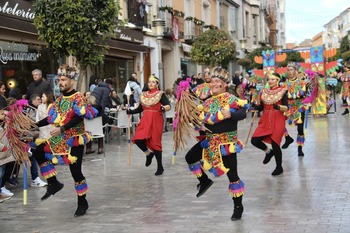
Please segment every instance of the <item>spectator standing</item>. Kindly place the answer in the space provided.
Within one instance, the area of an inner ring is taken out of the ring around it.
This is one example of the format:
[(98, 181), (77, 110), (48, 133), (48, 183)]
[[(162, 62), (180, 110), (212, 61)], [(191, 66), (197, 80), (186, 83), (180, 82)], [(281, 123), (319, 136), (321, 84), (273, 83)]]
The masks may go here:
[(134, 98), (137, 103), (140, 102), (140, 97), (139, 97), (142, 91), (140, 85), (138, 84), (136, 79), (132, 76), (131, 78), (130, 76), (128, 83), (129, 81), (129, 85), (134, 91)]
[[(41, 102), (43, 102), (38, 106), (38, 110), (36, 116), (36, 121), (39, 121), (47, 117), (48, 115), (47, 110), (50, 104), (51, 104), (55, 101), (54, 97), (53, 92), (47, 91), (48, 92), (44, 92), (41, 98)], [(39, 128), (40, 138), (45, 138), (45, 139), (50, 137), (50, 131), (54, 128), (50, 125), (46, 126)]]
[(38, 69), (36, 69), (32, 71), (33, 80), (34, 80), (33, 82), (29, 84), (26, 95), (24, 96), (23, 97), (27, 99), (33, 94), (38, 94), (40, 98), (45, 91), (52, 91), (52, 88), (50, 83), (42, 78), (42, 71)]
[[(93, 91), (91, 94), (91, 95), (95, 97), (95, 105), (97, 106), (101, 106), (101, 112), (98, 114), (102, 116), (103, 121), (103, 125), (107, 124), (108, 122), (108, 117), (105, 113), (105, 109), (106, 107), (110, 108), (111, 106), (111, 101), (109, 97), (110, 95), (110, 90), (107, 84), (107, 83), (101, 81), (98, 85)], [(98, 141), (98, 154), (102, 154), (104, 149), (103, 146), (103, 138), (99, 138)]]

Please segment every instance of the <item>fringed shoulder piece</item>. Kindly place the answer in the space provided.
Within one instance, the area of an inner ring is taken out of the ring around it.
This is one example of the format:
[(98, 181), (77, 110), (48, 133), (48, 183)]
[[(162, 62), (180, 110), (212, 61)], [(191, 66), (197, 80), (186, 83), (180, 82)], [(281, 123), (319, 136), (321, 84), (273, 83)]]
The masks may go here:
[(193, 128), (201, 128), (201, 122), (199, 118), (199, 111), (197, 108), (197, 104), (199, 100), (196, 96), (190, 93), (190, 84), (189, 79), (185, 81), (181, 81), (178, 87), (177, 92), (177, 100), (175, 108), (175, 117), (173, 125), (173, 129), (174, 133), (173, 132), (174, 147), (175, 151), (185, 148), (184, 147), (187, 143), (188, 136), (193, 136), (194, 131)]

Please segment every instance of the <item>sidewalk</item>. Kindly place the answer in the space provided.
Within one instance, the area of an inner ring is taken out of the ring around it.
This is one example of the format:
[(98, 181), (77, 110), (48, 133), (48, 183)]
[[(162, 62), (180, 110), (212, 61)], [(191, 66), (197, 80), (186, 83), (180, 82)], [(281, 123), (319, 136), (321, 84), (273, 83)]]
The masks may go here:
[[(232, 222), (230, 218), (234, 207), (228, 193), (228, 181), (226, 177), (213, 178), (214, 185), (200, 198), (195, 198), (197, 180), (190, 173), (184, 159), (185, 151), (178, 152), (175, 166), (171, 164), (173, 151), (172, 132), (163, 134), (164, 163), (165, 173), (158, 177), (154, 176), (156, 161), (149, 167), (144, 166), (145, 156), (135, 145), (131, 145), (131, 167), (127, 163), (128, 144), (122, 136), (119, 141), (115, 139), (106, 144), (106, 156), (94, 154), (85, 156), (83, 168), (89, 186), (88, 199), (90, 207), (86, 215), (79, 218), (73, 217), (77, 201), (73, 183), (68, 167), (58, 167), (58, 179), (65, 184), (64, 189), (42, 203), (39, 198), (45, 193), (45, 189), (28, 187), (28, 206), (23, 206), (21, 186), (11, 190), (16, 194), (12, 199), (0, 204), (0, 232), (62, 232), (66, 233), (87, 232), (135, 232), (139, 233), (160, 232), (178, 233), (209, 232), (265, 233), (338, 232), (350, 232), (350, 158), (349, 154), (350, 120), (349, 116), (341, 116), (342, 109), (335, 114), (316, 118), (311, 116), (309, 119), (303, 158), (297, 157), (297, 144), (293, 144), (283, 152), (283, 163), (284, 173), (277, 177), (270, 176), (276, 165), (273, 159), (266, 165), (261, 164), (265, 155), (249, 143), (238, 157), (238, 165), (239, 175), (246, 185), (246, 192), (243, 199), (244, 211), (241, 221)], [(250, 113), (247, 119), (239, 123), (239, 138), (245, 142), (251, 120)], [(296, 127), (289, 127), (290, 135), (296, 140)], [(188, 147), (192, 146), (196, 140), (190, 139)]]

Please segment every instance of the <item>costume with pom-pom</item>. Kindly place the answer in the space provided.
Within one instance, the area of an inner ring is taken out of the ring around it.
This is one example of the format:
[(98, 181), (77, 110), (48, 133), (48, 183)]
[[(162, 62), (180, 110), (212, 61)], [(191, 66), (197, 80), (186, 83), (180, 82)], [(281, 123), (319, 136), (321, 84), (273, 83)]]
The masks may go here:
[(57, 136), (53, 136), (46, 139), (39, 138), (34, 142), (38, 145), (33, 152), (33, 155), (39, 164), (42, 176), (48, 180), (49, 187), (56, 186), (58, 181), (56, 177), (57, 173), (54, 164), (64, 165), (68, 163), (73, 178), (75, 182), (75, 188), (78, 197), (85, 199), (85, 195), (88, 189), (87, 184), (81, 170), (83, 151), (84, 153), (84, 145), (88, 143), (91, 139), (91, 134), (85, 131), (83, 118), (90, 119), (96, 117), (98, 113), (96, 109), (87, 104), (84, 96), (74, 90), (73, 90), (58, 97), (48, 110), (48, 117), (37, 122), (37, 126), (41, 127), (50, 124), (55, 128), (60, 127), (61, 133)]
[[(215, 95), (207, 99), (203, 104), (198, 106), (199, 116), (206, 129), (206, 135), (202, 135), (200, 141), (191, 148), (186, 155), (186, 161), (188, 164), (190, 170), (204, 186), (208, 179), (204, 171), (208, 171), (215, 176), (221, 176), (226, 174), (231, 184), (235, 183), (240, 185), (229, 185), (229, 192), (232, 197), (236, 198), (242, 196), (244, 193), (244, 183), (240, 181), (237, 170), (237, 155), (243, 148), (243, 143), (237, 138), (237, 123), (246, 117), (246, 110), (249, 106), (246, 100), (242, 100), (231, 94), (226, 92), (221, 94)], [(230, 118), (225, 119), (222, 110), (228, 110), (232, 113)]]
[(307, 91), (307, 82), (299, 77), (298, 76), (295, 80), (291, 80), (289, 79), (285, 82), (285, 86), (288, 90), (287, 94), (288, 98), (288, 105), (289, 109), (288, 110), (285, 114), (289, 119), (288, 123), (300, 124), (303, 122), (302, 115), (300, 110), (303, 106), (303, 101), (306, 97)]
[[(88, 143), (92, 139), (91, 135), (87, 132), (85, 130), (83, 121), (81, 121), (76, 124), (70, 128), (65, 130), (60, 135), (51, 137), (47, 139), (43, 140), (38, 140), (35, 142), (39, 145), (44, 142), (46, 142), (48, 146), (45, 146), (45, 153), (52, 153), (51, 161), (55, 164), (70, 164), (76, 162), (76, 157), (71, 155), (70, 152), (71, 147), (75, 146), (84, 145)], [(91, 119), (97, 116), (97, 110), (86, 104), (85, 97), (77, 92), (73, 94), (68, 96), (62, 96), (58, 97), (56, 101), (51, 105), (48, 110), (48, 115), (47, 122), (55, 126), (64, 126), (74, 118), (77, 117), (84, 117), (88, 119)]]
[[(215, 130), (211, 132), (206, 134), (206, 140), (202, 141), (201, 145), (203, 148), (203, 166), (204, 170), (208, 170), (216, 176), (220, 176), (227, 173), (228, 169), (223, 165), (222, 158), (224, 156), (228, 156), (234, 153), (239, 153), (243, 148), (243, 143), (237, 138), (237, 134), (236, 130), (232, 131), (220, 132), (215, 132)], [(199, 109), (201, 109), (200, 118), (203, 122), (208, 128), (216, 128), (215, 125), (220, 123), (225, 120), (223, 115), (222, 110), (229, 110), (232, 114), (241, 108), (248, 107), (246, 100), (242, 100), (233, 95), (226, 92), (221, 94), (214, 96), (206, 100), (203, 104), (203, 106), (199, 106)]]

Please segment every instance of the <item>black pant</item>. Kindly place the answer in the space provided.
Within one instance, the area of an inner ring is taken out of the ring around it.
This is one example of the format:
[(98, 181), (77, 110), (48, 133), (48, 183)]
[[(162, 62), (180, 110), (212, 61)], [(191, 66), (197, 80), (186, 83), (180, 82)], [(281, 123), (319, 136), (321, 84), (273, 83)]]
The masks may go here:
[[(77, 157), (77, 161), (76, 162), (69, 165), (70, 171), (75, 182), (80, 182), (84, 180), (85, 178), (83, 174), (81, 169), (82, 167), (82, 159), (84, 150), (84, 146), (83, 145), (79, 145), (79, 146), (71, 148), (71, 155)], [(43, 163), (49, 161), (45, 158), (45, 154), (44, 149), (45, 144), (41, 144), (33, 151), (33, 155), (39, 164), (39, 165)]]
[[(240, 180), (237, 169), (237, 155), (238, 154), (234, 153), (227, 156), (222, 156), (224, 166), (229, 169), (231, 169), (227, 172), (227, 176), (230, 182), (235, 182), (239, 180)], [(193, 146), (188, 152), (185, 157), (187, 163), (189, 164), (193, 164), (201, 160), (202, 158), (202, 152), (203, 148), (200, 146), (200, 142), (199, 142)], [(204, 172), (202, 174), (206, 176)]]
[[(271, 144), (275, 158), (276, 164), (277, 166), (281, 166), (282, 164), (282, 151), (280, 147), (277, 143), (272, 140), (271, 139)], [(268, 148), (266, 145), (263, 141), (263, 138), (265, 137), (252, 137), (251, 139), (251, 143), (256, 147), (264, 151)]]

